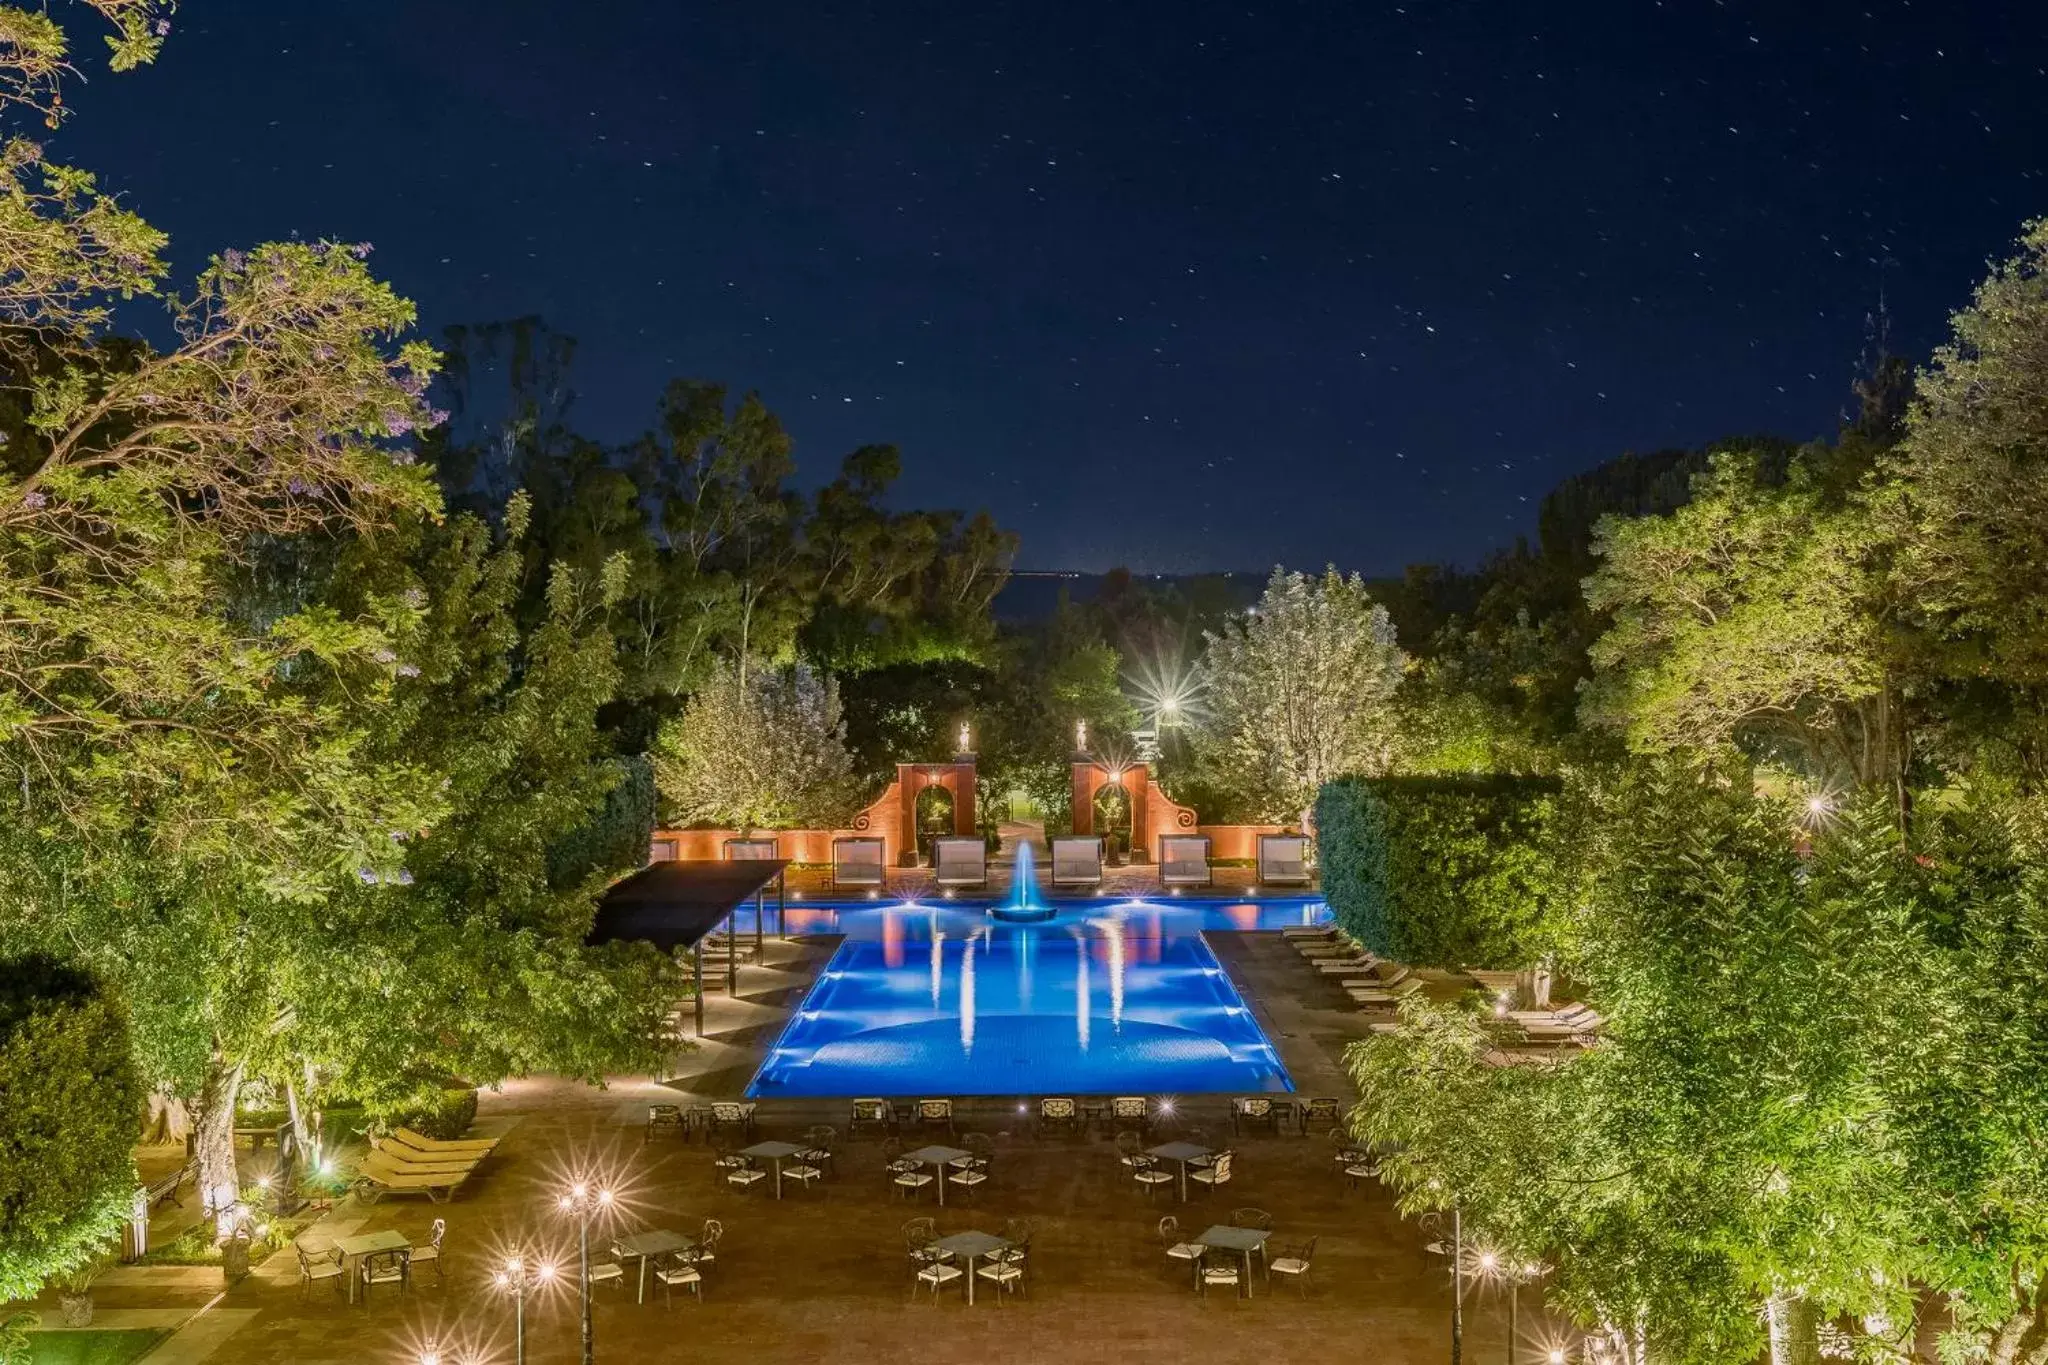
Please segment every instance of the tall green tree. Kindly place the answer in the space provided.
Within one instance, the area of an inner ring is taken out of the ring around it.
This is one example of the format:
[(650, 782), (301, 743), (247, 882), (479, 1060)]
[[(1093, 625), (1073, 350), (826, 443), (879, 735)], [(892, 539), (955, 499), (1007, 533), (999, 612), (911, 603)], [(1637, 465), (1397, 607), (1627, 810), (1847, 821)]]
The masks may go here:
[(673, 823), (722, 825), (740, 829), (843, 826), (857, 810), (860, 789), (852, 775), (852, 758), (846, 747), (836, 687), (801, 665), (779, 670), (756, 663), (752, 669), (722, 664), (709, 682), (659, 734), (653, 756), (656, 782), (668, 817)]
[(1265, 818), (1311, 821), (1310, 807), (1322, 785), (1337, 776), (1385, 772), (1393, 754), (1392, 703), (1405, 663), (1386, 609), (1371, 598), (1361, 577), (1343, 578), (1333, 567), (1318, 579), (1276, 568), (1258, 604), (1208, 637), (1203, 673), (1205, 710), (1198, 735), (1199, 761), (1217, 784), (1245, 795)]
[(1900, 799), (1912, 754), (1912, 713), (1890, 639), (1895, 607), (1886, 589), (1887, 538), (1860, 502), (1834, 499), (1795, 462), (1788, 480), (1770, 484), (1756, 456), (1723, 452), (1695, 485), (1691, 502), (1667, 516), (1603, 521), (1595, 544), (1603, 565), (1585, 584), (1589, 606), (1612, 615), (1612, 625), (1591, 647), (1594, 675), (1582, 697), (1583, 721), (1622, 734), (1640, 753), (1733, 746), (1775, 760), (1825, 788), (1881, 787)]
[(1880, 509), (1902, 545), (1893, 574), (1898, 590), (1910, 605), (1916, 665), (1939, 693), (1957, 761), (2012, 773), (2036, 791), (2048, 780), (2048, 512), (2048, 244), (2048, 218), (2026, 224), (2014, 256), (1996, 265), (1952, 323), (1952, 336), (1920, 375), (1901, 441), (1885, 459)]
[[(1888, 891), (1903, 861), (1883, 803), (1849, 814), (1815, 864), (1802, 866), (1787, 836), (1791, 814), (1723, 773), (1670, 762), (1632, 772), (1608, 791), (1595, 871), (1566, 930), (1573, 974), (1607, 1022), (1597, 1046), (1547, 1066), (1493, 1066), (1494, 1025), (1418, 1004), (1398, 1035), (1363, 1043), (1355, 1053), (1367, 1135), (1404, 1146), (1386, 1168), (1410, 1205), (1464, 1200), (1483, 1236), (1497, 1228), (1515, 1254), (1555, 1264), (1558, 1299), (1643, 1360), (1746, 1362), (1766, 1340), (1779, 1365), (1818, 1359), (1820, 1323), (1841, 1314), (1910, 1326), (1921, 1221), (1889, 1119), (1887, 1060), (1922, 1022), (1914, 927), (1907, 903)], [(1456, 1076), (1455, 1109), (1422, 1091)], [(1533, 1150), (1531, 1130), (1569, 1137)], [(1554, 1127), (1522, 1127), (1550, 1115)]]
[[(39, 146), (15, 136), (0, 151), (0, 512), (0, 726), (10, 846), (0, 939), (85, 956), (127, 985), (151, 962), (180, 971), (170, 985), (233, 973), (281, 923), (246, 913), (254, 905), (307, 905), (343, 870), (397, 866), (389, 831), (419, 825), (425, 804), (408, 774), (367, 756), (356, 710), (386, 694), (389, 672), (377, 658), (405, 617), (402, 605), (352, 617), (320, 606), (254, 617), (230, 609), (240, 565), (260, 544), (285, 536), (370, 532), (437, 506), (433, 485), (411, 456), (411, 434), (439, 419), (421, 398), (436, 363), (430, 348), (401, 340), (413, 308), (368, 274), (365, 247), (298, 241), (220, 253), (187, 292), (172, 293), (160, 258), (163, 236), (97, 190), (89, 174), (45, 160)], [(0, 64), (0, 104), (56, 110), (54, 82), (67, 67), (63, 32), (49, 17), (5, 6), (0, 21), (12, 65)], [(103, 0), (92, 6), (116, 22), (116, 66), (154, 57), (164, 7)], [(116, 305), (145, 295), (164, 300), (171, 324), (161, 347), (111, 335)], [(201, 1167), (210, 1200), (234, 1185), (218, 1103), (209, 1105)], [(236, 1063), (217, 1048), (195, 1069), (215, 1102)]]

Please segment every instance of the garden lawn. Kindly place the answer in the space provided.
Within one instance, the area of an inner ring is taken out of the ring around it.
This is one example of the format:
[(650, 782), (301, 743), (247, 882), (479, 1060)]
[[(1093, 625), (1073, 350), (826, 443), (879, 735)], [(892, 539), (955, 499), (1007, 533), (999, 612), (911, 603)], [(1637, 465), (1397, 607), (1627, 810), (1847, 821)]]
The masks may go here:
[(45, 1331), (30, 1333), (28, 1365), (126, 1365), (140, 1358), (168, 1334), (165, 1329), (145, 1328), (128, 1330)]

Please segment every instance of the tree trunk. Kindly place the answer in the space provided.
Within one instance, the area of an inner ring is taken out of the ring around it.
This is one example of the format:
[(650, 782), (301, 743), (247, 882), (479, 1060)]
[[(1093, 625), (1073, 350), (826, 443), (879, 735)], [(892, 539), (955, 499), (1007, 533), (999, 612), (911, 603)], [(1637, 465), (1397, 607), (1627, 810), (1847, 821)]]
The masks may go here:
[(2048, 1314), (2043, 1314), (2038, 1307), (2027, 1303), (2022, 1295), (2022, 1302), (2013, 1315), (2004, 1321), (1992, 1334), (1988, 1356), (1989, 1365), (2037, 1365), (2048, 1357)]
[(238, 1203), (240, 1186), (234, 1147), (234, 1119), (243, 1066), (216, 1052), (210, 1061), (198, 1102), (194, 1135), (197, 1178), (204, 1213), (217, 1216)]
[(1820, 1320), (1817, 1308), (1805, 1297), (1780, 1293), (1772, 1295), (1767, 1304), (1771, 1359), (1772, 1365), (1821, 1365), (1818, 1332)]

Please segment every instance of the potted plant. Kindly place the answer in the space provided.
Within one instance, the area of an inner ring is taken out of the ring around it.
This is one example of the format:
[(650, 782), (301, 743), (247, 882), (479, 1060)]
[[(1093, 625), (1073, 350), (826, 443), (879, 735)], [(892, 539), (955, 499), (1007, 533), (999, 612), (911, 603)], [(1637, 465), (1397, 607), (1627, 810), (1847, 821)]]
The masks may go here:
[(92, 1284), (107, 1264), (107, 1258), (101, 1253), (60, 1277), (59, 1292), (59, 1316), (65, 1327), (82, 1328), (89, 1326), (94, 1316), (94, 1301), (91, 1294)]

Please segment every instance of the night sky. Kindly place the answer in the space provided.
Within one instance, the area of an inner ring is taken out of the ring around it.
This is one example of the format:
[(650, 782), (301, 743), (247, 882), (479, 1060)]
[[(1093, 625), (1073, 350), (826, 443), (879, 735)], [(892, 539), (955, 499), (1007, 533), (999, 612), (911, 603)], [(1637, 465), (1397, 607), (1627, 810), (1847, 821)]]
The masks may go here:
[(608, 439), (642, 430), (666, 379), (691, 375), (759, 389), (793, 430), (807, 481), (863, 441), (904, 448), (903, 505), (986, 506), (1025, 536), (1020, 566), (1166, 571), (1324, 562), (1381, 573), (1420, 558), (1468, 561), (1532, 528), (1537, 499), (1561, 477), (1619, 453), (1761, 430), (1802, 439), (1833, 430), (1882, 289), (1898, 349), (1920, 357), (2024, 218), (2048, 212), (2048, 7), (2031, 1), (1615, 0), (1368, 3), (717, 3), (532, 0), (186, 0), (156, 68), (116, 78), (92, 55), (52, 154), (93, 169), (172, 236), (183, 268), (221, 248), (289, 234), (375, 243), (372, 265), (418, 302), (426, 329), (537, 313), (579, 340), (577, 424)]

